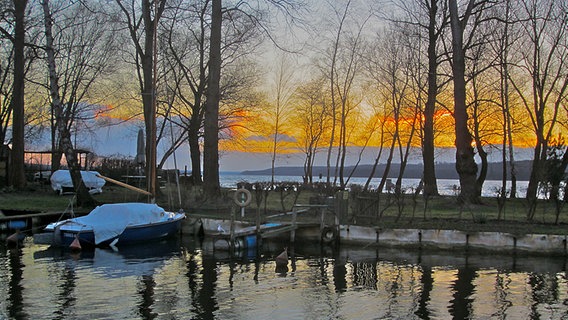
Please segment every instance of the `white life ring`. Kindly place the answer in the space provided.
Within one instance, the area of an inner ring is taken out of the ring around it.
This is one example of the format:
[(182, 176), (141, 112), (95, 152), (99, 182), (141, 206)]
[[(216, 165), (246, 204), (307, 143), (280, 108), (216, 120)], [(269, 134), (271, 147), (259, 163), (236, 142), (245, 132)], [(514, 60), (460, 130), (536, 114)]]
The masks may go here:
[[(234, 203), (241, 207), (245, 207), (249, 205), (250, 204), (252, 200), (252, 196), (249, 190), (243, 188), (237, 189), (234, 195)], [(244, 194), (245, 198), (243, 203), (241, 194)]]
[(328, 227), (324, 227), (321, 233), (321, 239), (323, 243), (330, 243), (337, 240), (337, 230), (334, 228)]

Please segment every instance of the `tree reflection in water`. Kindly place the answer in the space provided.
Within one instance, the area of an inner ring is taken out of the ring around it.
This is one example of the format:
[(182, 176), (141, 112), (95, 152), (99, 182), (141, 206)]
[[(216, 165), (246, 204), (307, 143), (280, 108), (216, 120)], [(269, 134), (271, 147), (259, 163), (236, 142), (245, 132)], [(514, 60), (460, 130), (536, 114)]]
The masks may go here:
[[(10, 276), (8, 283), (8, 295), (7, 299), (8, 305), (8, 315), (14, 319), (21, 319), (26, 318), (26, 316), (23, 304), (23, 286), (21, 284), (24, 266), (22, 262), (22, 250), (19, 246), (8, 248), (8, 269)], [(6, 279), (4, 276), (2, 279)]]
[(238, 319), (355, 318), (359, 319), (380, 318), (430, 319), (435, 318), (499, 318), (554, 319), (568, 315), (568, 288), (564, 258), (523, 256), (384, 248), (332, 247), (323, 248), (314, 244), (298, 244), (288, 247), (290, 262), (281, 270), (273, 259), (282, 249), (283, 243), (265, 242), (261, 251), (229, 253), (207, 250), (199, 241), (185, 240), (130, 250), (83, 252), (76, 258), (65, 251), (55, 251), (32, 245), (24, 248), (0, 248), (1, 301), (0, 318), (21, 319), (43, 318), (58, 319), (76, 318), (135, 319)]

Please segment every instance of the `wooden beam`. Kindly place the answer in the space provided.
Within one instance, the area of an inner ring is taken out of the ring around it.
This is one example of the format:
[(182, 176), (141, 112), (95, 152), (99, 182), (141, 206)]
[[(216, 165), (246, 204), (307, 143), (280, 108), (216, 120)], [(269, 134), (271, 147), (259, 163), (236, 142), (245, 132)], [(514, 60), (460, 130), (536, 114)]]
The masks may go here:
[(113, 183), (120, 186), (124, 187), (133, 191), (141, 193), (153, 197), (153, 195), (152, 193), (142, 189), (132, 186), (127, 184), (108, 177), (103, 176), (99, 174), (96, 175), (96, 176), (105, 180), (106, 181)]

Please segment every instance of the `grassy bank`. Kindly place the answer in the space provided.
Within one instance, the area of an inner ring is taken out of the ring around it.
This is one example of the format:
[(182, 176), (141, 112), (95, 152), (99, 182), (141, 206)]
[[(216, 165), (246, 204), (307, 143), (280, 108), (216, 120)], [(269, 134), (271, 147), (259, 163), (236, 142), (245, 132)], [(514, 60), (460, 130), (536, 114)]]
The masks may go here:
[[(342, 204), (313, 190), (252, 191), (253, 200), (247, 208), (245, 218), (254, 221), (258, 212), (263, 219), (272, 214), (291, 211), (295, 204), (326, 203), (334, 207), (334, 211), (340, 211), (337, 206), (344, 205), (344, 212), (341, 218), (342, 223), (391, 228), (450, 229), (472, 232), (490, 231), (517, 234), (537, 233), (548, 234), (568, 234), (568, 206), (563, 206), (558, 224), (554, 223), (556, 215), (556, 206), (551, 202), (542, 200), (538, 205), (536, 217), (529, 223), (526, 218), (527, 210), (525, 199), (507, 199), (499, 216), (499, 206), (496, 198), (484, 198), (482, 204), (467, 206), (459, 206), (455, 197), (439, 196), (425, 202), (423, 198), (408, 195), (398, 198), (391, 194), (382, 194), (369, 197), (353, 193), (342, 195), (340, 199), (346, 199)], [(181, 206), (176, 187), (171, 185), (163, 189), (157, 203), (167, 209), (177, 210), (181, 207), (190, 215), (207, 216), (218, 218), (228, 218), (231, 212), (240, 212), (233, 200), (233, 190), (223, 190), (223, 197), (219, 199), (206, 199), (198, 188), (181, 188)], [(73, 201), (73, 195), (57, 195), (48, 186), (31, 184), (26, 191), (1, 190), (0, 195), (0, 208), (4, 211), (12, 210), (34, 212), (63, 212)], [(103, 193), (93, 197), (101, 203), (148, 201), (147, 197), (120, 187), (106, 186)], [(315, 209), (307, 215), (307, 219), (318, 219), (321, 209)], [(90, 208), (73, 208), (78, 213), (87, 213)]]

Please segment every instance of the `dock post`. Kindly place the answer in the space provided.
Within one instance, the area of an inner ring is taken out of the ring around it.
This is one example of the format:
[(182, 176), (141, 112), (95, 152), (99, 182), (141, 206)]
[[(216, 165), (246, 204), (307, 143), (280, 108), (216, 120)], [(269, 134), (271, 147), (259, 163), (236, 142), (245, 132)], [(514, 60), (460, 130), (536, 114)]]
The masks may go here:
[(337, 236), (336, 239), (336, 244), (339, 244), (340, 240), (340, 222), (338, 214), (336, 213), (334, 218), (334, 222), (335, 224), (334, 228), (336, 231)]
[(322, 237), (321, 236), (325, 227), (325, 214), (326, 208), (324, 207), (321, 208), (320, 219), (320, 228), (319, 232), (320, 236), (320, 242), (322, 241)]
[(229, 251), (232, 257), (235, 251), (235, 225), (234, 227), (235, 221), (235, 213), (234, 206), (231, 210), (230, 223), (230, 232), (229, 247)]
[(256, 221), (256, 244), (257, 254), (259, 251), (259, 249), (261, 245), (261, 240), (262, 238), (260, 232), (261, 232), (260, 227), (261, 221), (260, 214), (260, 204), (257, 208)]
[(297, 211), (295, 207), (294, 206), (292, 213), (292, 229), (290, 235), (290, 239), (291, 243), (295, 243), (296, 224), (297, 215)]

